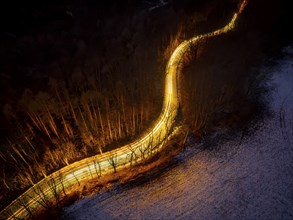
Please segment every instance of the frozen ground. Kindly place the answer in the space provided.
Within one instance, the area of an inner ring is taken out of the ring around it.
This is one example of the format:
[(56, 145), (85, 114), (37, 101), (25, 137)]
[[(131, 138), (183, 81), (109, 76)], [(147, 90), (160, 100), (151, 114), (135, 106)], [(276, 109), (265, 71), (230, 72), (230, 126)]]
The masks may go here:
[(139, 184), (116, 187), (110, 191), (102, 192), (93, 197), (81, 200), (66, 208), (63, 219), (293, 219), (293, 58), (293, 49), (287, 48), (285, 57), (279, 62), (277, 66), (269, 70), (272, 74), (272, 78), (269, 84), (274, 86), (270, 103), (272, 115), (259, 124), (258, 129), (241, 140), (241, 135), (225, 140), (216, 150), (208, 151), (189, 150), (185, 154), (178, 157), (178, 162), (161, 175)]

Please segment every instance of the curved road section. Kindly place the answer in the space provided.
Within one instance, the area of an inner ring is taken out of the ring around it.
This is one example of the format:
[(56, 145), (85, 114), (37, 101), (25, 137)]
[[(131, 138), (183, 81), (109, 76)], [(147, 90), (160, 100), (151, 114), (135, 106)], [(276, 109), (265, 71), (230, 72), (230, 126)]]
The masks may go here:
[(179, 105), (179, 96), (177, 88), (177, 78), (183, 62), (184, 55), (190, 51), (200, 40), (214, 37), (226, 33), (235, 28), (235, 23), (246, 4), (246, 0), (244, 0), (239, 9), (233, 16), (229, 23), (222, 28), (207, 34), (197, 36), (189, 40), (182, 42), (174, 51), (170, 58), (166, 68), (165, 87), (165, 95), (162, 113), (152, 128), (137, 140), (129, 144), (115, 150), (81, 160), (71, 164), (51, 174), (30, 188), (15, 200), (0, 213), (0, 219), (26, 219), (32, 216), (37, 210), (48, 207), (53, 198), (58, 199), (62, 193), (66, 195), (73, 186), (79, 185), (83, 182), (100, 177), (103, 175), (115, 172), (121, 169), (124, 169), (144, 160), (151, 157), (162, 149), (166, 140), (176, 132), (176, 130), (173, 125), (176, 117)]

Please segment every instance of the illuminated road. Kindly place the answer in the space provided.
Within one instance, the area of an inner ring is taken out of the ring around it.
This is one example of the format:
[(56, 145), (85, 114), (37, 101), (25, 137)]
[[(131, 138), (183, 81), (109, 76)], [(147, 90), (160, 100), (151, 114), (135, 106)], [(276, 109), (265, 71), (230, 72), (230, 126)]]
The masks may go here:
[(226, 33), (235, 28), (235, 22), (246, 4), (246, 0), (244, 0), (241, 5), (239, 11), (235, 13), (229, 23), (222, 28), (207, 34), (197, 36), (189, 40), (182, 42), (175, 50), (171, 56), (166, 68), (165, 87), (165, 94), (162, 112), (154, 126), (140, 138), (133, 142), (118, 149), (78, 161), (63, 168), (53, 173), (39, 182), (29, 189), (14, 201), (0, 213), (0, 219), (27, 218), (37, 210), (47, 206), (48, 201), (60, 194), (82, 182), (90, 180), (115, 171), (129, 167), (145, 159), (150, 157), (162, 149), (163, 145), (170, 135), (176, 131), (173, 125), (177, 114), (179, 103), (179, 96), (177, 86), (177, 78), (180, 71), (184, 56), (192, 47), (197, 44), (199, 40), (211, 38)]

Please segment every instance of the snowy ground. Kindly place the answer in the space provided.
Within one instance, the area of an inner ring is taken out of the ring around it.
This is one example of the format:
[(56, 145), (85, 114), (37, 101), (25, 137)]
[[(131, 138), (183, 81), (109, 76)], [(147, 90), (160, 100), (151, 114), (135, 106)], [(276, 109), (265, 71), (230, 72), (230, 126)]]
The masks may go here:
[(293, 219), (293, 58), (293, 49), (287, 48), (285, 57), (271, 70), (272, 78), (269, 84), (275, 88), (272, 92), (271, 107), (272, 115), (259, 124), (258, 129), (251, 135), (241, 140), (241, 135), (225, 140), (217, 150), (197, 151), (193, 149), (178, 157), (179, 164), (177, 163), (161, 175), (148, 181), (132, 186), (127, 185), (114, 188), (110, 191), (102, 192), (93, 197), (81, 200), (66, 208), (63, 219)]

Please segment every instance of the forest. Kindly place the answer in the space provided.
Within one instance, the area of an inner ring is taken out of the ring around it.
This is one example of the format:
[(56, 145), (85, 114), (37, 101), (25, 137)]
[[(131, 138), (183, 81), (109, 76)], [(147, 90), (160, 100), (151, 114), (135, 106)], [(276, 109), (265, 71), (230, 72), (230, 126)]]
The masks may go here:
[[(190, 7), (189, 0), (184, 4), (174, 2), (165, 7), (154, 10), (146, 10), (154, 5), (156, 1), (151, 4), (141, 1), (135, 5), (131, 1), (123, 6), (115, 1), (101, 6), (95, 1), (77, 1), (71, 2), (36, 4), (32, 7), (24, 4), (19, 9), (17, 19), (11, 21), (13, 25), (1, 34), (1, 60), (0, 77), (1, 129), (0, 170), (1, 208), (27, 188), (53, 172), (75, 161), (114, 149), (135, 139), (154, 123), (161, 111), (163, 99), (165, 66), (173, 50), (184, 40), (194, 35), (208, 32), (224, 24), (237, 6), (233, 0), (222, 1), (217, 0), (204, 4), (199, 0), (197, 7)], [(201, 138), (211, 130), (223, 126), (234, 128), (254, 115), (257, 109), (252, 88), (254, 84), (246, 73), (247, 62), (255, 62), (255, 58), (238, 63), (233, 62), (231, 57), (223, 57), (220, 61), (214, 58), (225, 52), (228, 48), (221, 47), (221, 42), (239, 37), (242, 33), (230, 33), (227, 37), (200, 43), (187, 58), (180, 78), (181, 108), (185, 123), (193, 134)], [(228, 50), (240, 50), (231, 43)], [(228, 67), (224, 70), (217, 69), (224, 63)], [(241, 54), (250, 52), (245, 48), (240, 48)], [(31, 14), (23, 20), (19, 18), (27, 13)], [(239, 24), (244, 33), (246, 25)], [(255, 53), (257, 57), (261, 60), (261, 54)], [(250, 40), (244, 36), (239, 40)], [(208, 65), (207, 60), (215, 65)]]

